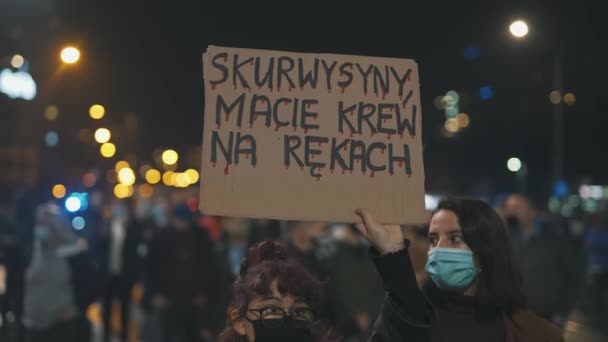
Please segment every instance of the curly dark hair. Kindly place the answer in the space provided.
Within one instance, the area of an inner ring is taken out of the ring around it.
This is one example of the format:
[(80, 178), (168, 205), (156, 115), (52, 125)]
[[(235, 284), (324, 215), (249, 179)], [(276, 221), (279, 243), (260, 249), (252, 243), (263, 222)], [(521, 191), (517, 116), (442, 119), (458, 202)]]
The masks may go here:
[[(322, 283), (305, 269), (302, 265), (288, 257), (285, 247), (276, 241), (262, 241), (250, 247), (247, 254), (242, 261), (239, 275), (232, 287), (232, 301), (226, 312), (227, 318), (227, 325), (219, 337), (219, 342), (236, 342), (247, 341), (245, 337), (238, 334), (234, 328), (234, 321), (231, 316), (232, 312), (237, 311), (240, 317), (245, 317), (249, 302), (256, 296), (263, 296), (271, 294), (271, 285), (273, 281), (277, 280), (277, 290), (283, 295), (289, 294), (306, 302), (314, 312), (318, 312), (320, 306)], [(311, 328), (314, 341), (329, 341), (333, 339), (331, 333), (319, 322), (315, 322)]]

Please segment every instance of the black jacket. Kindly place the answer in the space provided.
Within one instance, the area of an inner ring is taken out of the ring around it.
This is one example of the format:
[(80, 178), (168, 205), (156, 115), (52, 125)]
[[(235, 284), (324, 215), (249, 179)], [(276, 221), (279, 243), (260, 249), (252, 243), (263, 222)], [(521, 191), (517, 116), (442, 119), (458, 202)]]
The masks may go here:
[(406, 239), (406, 248), (400, 251), (381, 256), (375, 251), (371, 250), (372, 258), (382, 279), (384, 288), (387, 292), (380, 312), (368, 341), (375, 342), (386, 342), (409, 341), (421, 342), (430, 341), (433, 316), (433, 307), (418, 287), (413, 268), (411, 264), (408, 251), (410, 241)]

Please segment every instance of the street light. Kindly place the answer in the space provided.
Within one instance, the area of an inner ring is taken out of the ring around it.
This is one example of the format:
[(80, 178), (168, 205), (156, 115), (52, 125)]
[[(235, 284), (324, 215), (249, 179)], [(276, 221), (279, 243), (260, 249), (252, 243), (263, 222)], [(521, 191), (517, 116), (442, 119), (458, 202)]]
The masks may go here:
[(78, 62), (80, 58), (80, 52), (77, 48), (70, 46), (64, 48), (61, 52), (60, 56), (62, 61), (67, 64), (74, 64)]
[(527, 23), (522, 20), (517, 20), (513, 22), (512, 22), (509, 27), (510, 32), (514, 37), (519, 39), (523, 38), (528, 35), (529, 29)]

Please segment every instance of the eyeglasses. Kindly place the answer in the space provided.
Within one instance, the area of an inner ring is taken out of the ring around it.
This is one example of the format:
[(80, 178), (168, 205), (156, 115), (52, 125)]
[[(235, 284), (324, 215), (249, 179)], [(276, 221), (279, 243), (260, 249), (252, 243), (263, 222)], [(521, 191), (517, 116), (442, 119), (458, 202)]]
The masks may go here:
[(282, 327), (287, 319), (290, 319), (302, 324), (302, 327), (309, 328), (313, 323), (315, 319), (315, 314), (313, 310), (306, 308), (298, 308), (290, 310), (285, 310), (279, 307), (264, 307), (259, 309), (247, 309), (249, 311), (258, 313), (258, 317), (264, 327), (271, 328), (278, 328)]

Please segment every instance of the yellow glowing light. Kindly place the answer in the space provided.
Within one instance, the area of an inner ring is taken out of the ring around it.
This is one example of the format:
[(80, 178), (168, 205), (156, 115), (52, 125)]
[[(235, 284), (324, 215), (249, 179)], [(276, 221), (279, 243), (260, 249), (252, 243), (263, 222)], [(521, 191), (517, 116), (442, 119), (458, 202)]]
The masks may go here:
[(176, 178), (175, 176), (174, 186), (184, 188), (189, 186), (190, 184), (188, 175), (187, 175), (184, 173), (177, 173), (175, 174)]
[(129, 185), (122, 184), (118, 184), (114, 187), (114, 191), (113, 191), (115, 196), (120, 199), (125, 198), (132, 196), (133, 192), (133, 187)]
[(174, 176), (174, 172), (170, 171), (166, 171), (163, 175), (162, 178), (163, 184), (167, 185), (168, 186), (172, 186), (173, 184), (172, 180)]
[(98, 143), (105, 143), (109, 141), (111, 137), (111, 133), (108, 129), (104, 128), (100, 128), (96, 130), (94, 135), (95, 139)]
[(125, 168), (120, 169), (117, 175), (117, 180), (118, 178), (119, 183), (126, 185), (132, 185), (134, 184), (136, 179), (134, 171), (130, 168), (129, 167), (125, 167)]
[(11, 58), (11, 62), (10, 62), (12, 67), (17, 69), (22, 67), (21, 66), (24, 64), (24, 59), (21, 55), (17, 54)]
[(165, 150), (162, 154), (162, 160), (164, 164), (169, 165), (173, 165), (177, 163), (178, 159), (178, 154), (176, 151), (172, 150), (168, 149), (170, 150)]
[(563, 98), (564, 103), (569, 106), (573, 106), (575, 104), (576, 100), (576, 98), (574, 94), (572, 93), (566, 93)]
[(190, 184), (194, 184), (198, 182), (199, 178), (199, 173), (197, 170), (193, 169), (189, 169), (184, 172), (187, 176)]
[(159, 171), (155, 169), (151, 169), (146, 172), (145, 177), (146, 181), (151, 184), (157, 184), (161, 179), (161, 175)]
[(69, 47), (64, 48), (61, 52), (60, 56), (62, 61), (65, 63), (69, 64), (73, 64), (77, 62), (80, 58), (80, 51), (74, 47), (69, 46)]
[(57, 120), (59, 113), (58, 107), (54, 105), (50, 105), (45, 108), (44, 116), (47, 121), (53, 121)]
[(66, 196), (66, 189), (64, 185), (60, 184), (56, 184), (52, 189), (52, 193), (55, 198), (60, 199)]
[(550, 92), (549, 97), (551, 103), (556, 105), (560, 103), (561, 101), (561, 94), (558, 90), (554, 90)]
[(509, 29), (512, 35), (517, 38), (522, 38), (526, 36), (528, 34), (529, 30), (527, 23), (522, 20), (518, 20), (514, 22), (510, 25)]
[(127, 161), (121, 160), (115, 164), (115, 170), (117, 173), (120, 172), (121, 169), (128, 168), (130, 167), (130, 165)]
[(138, 192), (141, 197), (144, 198), (149, 198), (153, 195), (154, 191), (154, 189), (151, 185), (147, 184), (141, 184), (138, 188)]
[(453, 118), (450, 118), (446, 120), (444, 126), (447, 132), (451, 133), (455, 133), (458, 132), (459, 128), (459, 123), (457, 119)]
[(457, 123), (458, 121), (459, 128), (464, 128), (468, 127), (470, 123), (470, 119), (468, 115), (465, 113), (461, 113), (456, 117)]
[(100, 119), (104, 117), (105, 113), (105, 109), (102, 105), (96, 104), (95, 104), (91, 106), (89, 110), (89, 114), (92, 119)]
[(103, 143), (100, 148), (100, 152), (103, 157), (110, 158), (114, 156), (116, 152), (116, 148), (114, 144), (110, 143)]

